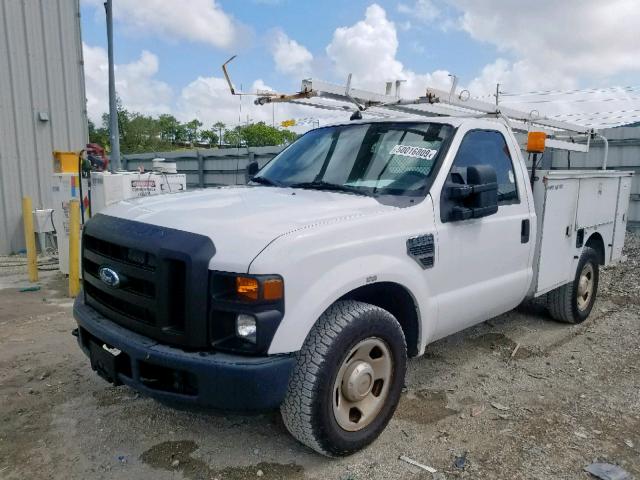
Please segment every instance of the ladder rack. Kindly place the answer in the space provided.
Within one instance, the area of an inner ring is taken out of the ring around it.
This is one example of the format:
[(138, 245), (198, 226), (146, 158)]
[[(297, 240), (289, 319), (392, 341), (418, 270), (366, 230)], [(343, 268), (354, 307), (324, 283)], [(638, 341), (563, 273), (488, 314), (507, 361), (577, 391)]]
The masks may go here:
[[(243, 93), (235, 90), (227, 69), (230, 62), (236, 59), (235, 55), (221, 66), (232, 95), (255, 95), (255, 105), (263, 105), (271, 103), (289, 103), (327, 110), (346, 112), (356, 110), (351, 118), (362, 118), (360, 112), (372, 108), (371, 116), (387, 118), (402, 113), (406, 115), (425, 116), (484, 117), (488, 116), (500, 119), (506, 123), (515, 131), (527, 133), (532, 130), (543, 131), (547, 134), (546, 145), (551, 148), (580, 152), (588, 152), (591, 138), (597, 136), (604, 140), (605, 152), (602, 169), (606, 169), (608, 148), (608, 143), (606, 138), (591, 128), (557, 120), (540, 115), (535, 111), (526, 112), (500, 106), (498, 102), (492, 103), (470, 98), (469, 90), (463, 90), (456, 94), (457, 77), (452, 76), (453, 80), (450, 92), (428, 87), (424, 96), (416, 98), (404, 98), (400, 96), (401, 80), (395, 81), (395, 94), (391, 94), (394, 82), (387, 82), (384, 94), (352, 88), (350, 83), (353, 75), (349, 74), (346, 85), (341, 85), (310, 79), (303, 80), (300, 91), (289, 94), (273, 92)], [(575, 142), (575, 138), (583, 135), (584, 141)]]
[[(598, 134), (590, 128), (537, 115), (533, 111), (529, 113), (466, 97), (465, 90), (459, 93), (454, 93), (454, 88), (449, 92), (427, 87), (425, 95), (417, 98), (404, 98), (399, 95), (399, 82), (396, 82), (396, 95), (390, 94), (390, 82), (387, 86), (387, 92), (383, 94), (360, 89), (351, 88), (351, 74), (346, 86), (312, 79), (303, 80), (300, 91), (293, 94), (279, 94), (271, 92), (262, 92), (255, 100), (255, 105), (264, 105), (270, 103), (289, 103), (322, 109), (347, 112), (355, 110), (360, 111), (372, 109), (371, 115), (381, 117), (390, 117), (401, 113), (406, 115), (429, 116), (479, 117), (490, 116), (503, 119), (514, 131), (525, 132), (532, 130), (544, 131), (548, 136), (546, 146), (553, 148), (581, 152), (588, 152), (591, 137)], [(573, 139), (577, 137), (586, 137), (585, 142), (576, 143)]]

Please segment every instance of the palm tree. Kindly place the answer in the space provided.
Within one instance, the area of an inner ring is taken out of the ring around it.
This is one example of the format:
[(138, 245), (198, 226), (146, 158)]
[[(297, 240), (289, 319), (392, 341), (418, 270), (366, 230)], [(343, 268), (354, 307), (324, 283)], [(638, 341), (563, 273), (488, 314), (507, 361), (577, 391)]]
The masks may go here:
[(226, 130), (226, 126), (223, 122), (217, 121), (213, 126), (214, 129), (218, 129), (219, 135), (218, 134), (219, 142), (219, 148), (220, 148), (222, 144), (223, 137), (222, 130)]

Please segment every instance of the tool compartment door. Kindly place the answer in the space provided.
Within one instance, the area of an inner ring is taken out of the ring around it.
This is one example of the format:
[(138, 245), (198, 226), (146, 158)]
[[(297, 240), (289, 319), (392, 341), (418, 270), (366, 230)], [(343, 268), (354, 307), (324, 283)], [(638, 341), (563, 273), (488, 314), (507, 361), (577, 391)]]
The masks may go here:
[(574, 228), (576, 216), (577, 202), (580, 184), (578, 179), (547, 179), (544, 192), (544, 201), (539, 231), (540, 245), (538, 257), (538, 270), (536, 295), (540, 295), (566, 283), (574, 278), (573, 266), (575, 247), (575, 235)]
[(624, 244), (628, 215), (630, 191), (631, 190), (632, 176), (620, 177), (619, 191), (617, 199), (616, 214), (614, 230), (613, 245), (611, 256), (612, 261), (620, 259), (622, 256), (622, 251)]
[(597, 177), (595, 178), (581, 178), (580, 183), (578, 209), (576, 223), (576, 228), (585, 228), (612, 223), (618, 196), (619, 177)]

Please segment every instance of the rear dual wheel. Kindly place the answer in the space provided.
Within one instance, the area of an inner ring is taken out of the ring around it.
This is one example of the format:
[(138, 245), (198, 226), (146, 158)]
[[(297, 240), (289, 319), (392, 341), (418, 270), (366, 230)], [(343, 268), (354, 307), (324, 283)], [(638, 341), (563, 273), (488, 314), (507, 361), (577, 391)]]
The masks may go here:
[(390, 313), (376, 306), (356, 301), (339, 301), (328, 309), (321, 317), (308, 336), (302, 349), (296, 354), (297, 362), (291, 377), (287, 394), (281, 409), (282, 417), (287, 428), (296, 439), (320, 453), (329, 456), (344, 456), (358, 451), (374, 441), (385, 428), (396, 409), (404, 382), (407, 358), (405, 339), (400, 325)]
[(547, 297), (547, 306), (552, 317), (559, 321), (576, 324), (583, 322), (589, 315), (595, 302), (599, 280), (599, 257), (597, 252), (589, 247), (585, 247), (579, 260), (574, 280), (550, 292)]

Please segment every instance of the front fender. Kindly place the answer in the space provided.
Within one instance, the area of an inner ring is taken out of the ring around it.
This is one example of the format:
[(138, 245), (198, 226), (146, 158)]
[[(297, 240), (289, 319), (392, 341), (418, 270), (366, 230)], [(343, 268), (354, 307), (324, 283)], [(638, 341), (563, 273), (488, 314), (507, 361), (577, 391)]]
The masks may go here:
[(377, 282), (393, 282), (406, 288), (415, 300), (419, 321), (419, 354), (423, 353), (427, 341), (433, 334), (437, 316), (437, 304), (429, 293), (425, 272), (406, 252), (406, 242), (408, 238), (425, 232), (424, 228), (417, 232), (416, 214), (425, 224), (425, 213), (431, 209), (426, 204), (424, 209), (413, 208), (395, 212), (393, 216), (393, 228), (379, 228), (388, 223), (379, 217), (376, 222), (356, 220), (328, 229), (312, 229), (281, 237), (268, 247), (255, 259), (250, 268), (250, 273), (277, 273), (283, 276), (285, 285), (285, 315), (276, 332), (269, 349), (269, 354), (296, 352), (301, 348), (309, 332), (322, 313), (337, 300), (358, 287)]
[[(379, 282), (390, 282), (398, 284), (407, 289), (416, 302), (420, 332), (420, 342), (419, 349), (422, 354), (427, 338), (431, 332), (429, 319), (435, 319), (435, 307), (422, 283), (420, 276), (422, 270), (413, 261), (405, 262), (393, 257), (377, 255), (370, 255), (352, 260), (325, 271), (319, 277), (311, 279), (302, 287), (290, 292), (286, 278), (287, 298), (296, 298), (290, 302), (285, 301), (286, 314), (278, 329), (269, 349), (269, 354), (285, 353), (299, 350), (315, 322), (329, 306), (348, 293), (364, 285)], [(367, 268), (367, 265), (375, 265), (375, 271)], [(422, 286), (421, 295), (416, 295)], [(426, 299), (419, 303), (419, 298)]]

